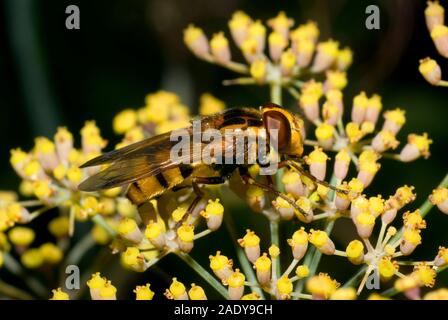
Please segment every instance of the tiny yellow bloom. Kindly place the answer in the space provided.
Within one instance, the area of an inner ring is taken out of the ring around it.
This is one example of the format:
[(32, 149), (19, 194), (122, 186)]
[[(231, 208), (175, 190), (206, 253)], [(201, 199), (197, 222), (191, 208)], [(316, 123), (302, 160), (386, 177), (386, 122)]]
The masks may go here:
[(149, 283), (143, 286), (138, 286), (135, 288), (133, 292), (136, 294), (136, 300), (152, 300), (154, 296), (155, 293), (150, 289), (150, 285)]
[(52, 292), (53, 296), (49, 299), (52, 300), (70, 300), (69, 295), (60, 288), (56, 288), (58, 289), (53, 289)]

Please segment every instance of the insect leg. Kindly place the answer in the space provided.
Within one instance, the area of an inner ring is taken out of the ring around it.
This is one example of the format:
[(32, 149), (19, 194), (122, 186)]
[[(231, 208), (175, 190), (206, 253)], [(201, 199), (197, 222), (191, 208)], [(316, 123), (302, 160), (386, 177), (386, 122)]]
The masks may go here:
[(239, 169), (240, 175), (244, 182), (258, 187), (265, 191), (275, 195), (275, 196), (280, 197), (289, 203), (293, 208), (297, 210), (305, 216), (309, 214), (306, 212), (297, 205), (294, 200), (291, 199), (284, 194), (277, 190), (271, 185), (259, 182), (252, 178), (245, 167), (240, 167)]
[(336, 191), (334, 192), (342, 193), (346, 195), (348, 195), (350, 191), (338, 188), (331, 185), (325, 181), (320, 180), (313, 176), (312, 174), (307, 171), (302, 167), (293, 161), (287, 160), (287, 164), (300, 172), (300, 173), (308, 178), (316, 184), (319, 184), (330, 189)]
[(195, 208), (198, 204), (204, 197), (204, 192), (200, 189), (199, 184), (211, 185), (220, 184), (224, 183), (227, 179), (227, 177), (221, 176), (218, 176), (214, 177), (196, 177), (192, 178), (192, 185), (193, 189), (196, 194), (196, 196), (192, 202), (189, 206), (185, 214), (181, 220), (176, 224), (176, 228), (180, 227), (185, 220), (190, 216)]

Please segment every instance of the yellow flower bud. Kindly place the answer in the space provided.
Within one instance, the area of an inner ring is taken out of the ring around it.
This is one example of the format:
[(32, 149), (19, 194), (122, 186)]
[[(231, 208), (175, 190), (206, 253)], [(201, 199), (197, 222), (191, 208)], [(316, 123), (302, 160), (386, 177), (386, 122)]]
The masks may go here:
[(30, 269), (40, 268), (39, 267), (44, 263), (44, 259), (40, 250), (38, 249), (28, 249), (22, 254), (21, 259), (21, 263), (26, 267)]
[(152, 300), (154, 296), (154, 292), (150, 289), (150, 285), (149, 283), (143, 286), (137, 286), (133, 291), (136, 295), (136, 300)]
[(49, 299), (52, 300), (70, 300), (69, 295), (65, 292), (63, 292), (61, 288), (56, 288), (58, 289), (53, 289), (52, 292), (53, 296)]
[(62, 259), (63, 257), (63, 253), (61, 249), (56, 245), (54, 243), (48, 242), (40, 246), (40, 250), (43, 257), (44, 261), (51, 264), (55, 264), (59, 263)]
[(364, 246), (362, 242), (358, 240), (354, 240), (349, 243), (349, 244), (346, 249), (346, 253), (349, 260), (354, 264), (358, 264), (362, 263), (364, 256)]
[(442, 79), (442, 72), (440, 67), (436, 61), (428, 57), (427, 58), (420, 60), (419, 71), (427, 82), (433, 85), (438, 85)]
[(253, 61), (250, 66), (250, 74), (254, 79), (256, 82), (261, 84), (265, 82), (267, 73), (268, 63), (266, 60), (262, 59), (258, 59), (254, 61)]
[(31, 229), (26, 227), (14, 227), (14, 228), (10, 230), (8, 235), (10, 240), (14, 245), (19, 246), (27, 246), (31, 244), (34, 240), (35, 238), (35, 234), (34, 230)]
[(202, 287), (198, 286), (193, 283), (190, 290), (189, 289), (188, 294), (191, 300), (207, 300), (205, 293)]
[(309, 279), (306, 284), (307, 289), (312, 295), (320, 298), (327, 299), (334, 293), (339, 286), (339, 284), (336, 280), (332, 280), (327, 274), (320, 273), (320, 274)]
[(116, 115), (113, 120), (113, 128), (116, 134), (123, 134), (133, 128), (137, 125), (137, 113), (132, 109), (125, 109)]

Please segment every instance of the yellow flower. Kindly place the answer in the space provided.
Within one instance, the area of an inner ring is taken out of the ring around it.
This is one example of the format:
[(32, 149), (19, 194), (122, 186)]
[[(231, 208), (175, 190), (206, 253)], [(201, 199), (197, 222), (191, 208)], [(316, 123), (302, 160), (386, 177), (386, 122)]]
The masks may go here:
[(90, 278), (87, 282), (87, 286), (91, 289), (98, 289), (104, 287), (106, 284), (106, 280), (103, 276), (102, 278), (99, 272), (96, 273), (92, 274), (91, 279)]
[(34, 230), (31, 229), (26, 227), (14, 227), (14, 228), (10, 230), (8, 235), (10, 240), (14, 245), (21, 246), (27, 246), (31, 244), (34, 240), (35, 238), (35, 234)]
[(444, 288), (443, 288), (429, 292), (424, 296), (424, 300), (448, 300), (448, 289)]
[(289, 297), (293, 290), (293, 285), (291, 279), (285, 276), (283, 276), (279, 279), (278, 279), (276, 284), (277, 290), (281, 297), (288, 298), (290, 298)]
[(268, 250), (269, 252), (269, 256), (270, 254), (271, 258), (275, 259), (276, 258), (280, 255), (280, 251), (279, 247), (275, 245), (271, 245)]
[(116, 134), (123, 134), (133, 128), (137, 125), (137, 113), (132, 109), (125, 109), (116, 115), (113, 121), (113, 128)]
[(440, 67), (436, 61), (428, 57), (427, 58), (420, 60), (419, 71), (425, 79), (428, 82), (433, 85), (437, 85), (441, 82), (442, 72)]
[(364, 246), (362, 242), (358, 240), (354, 240), (349, 243), (349, 244), (346, 249), (346, 253), (349, 260), (353, 262), (359, 262), (359, 260), (363, 258), (364, 254)]
[(331, 296), (330, 299), (333, 300), (355, 300), (357, 297), (356, 291), (354, 288), (348, 287), (350, 288), (340, 288), (335, 291)]
[(394, 275), (396, 270), (398, 269), (398, 265), (394, 262), (388, 257), (383, 257), (378, 263), (378, 268), (380, 275), (386, 279), (390, 278)]
[(420, 230), (409, 229), (405, 229), (403, 233), (403, 239), (409, 242), (414, 245), (418, 245), (421, 243), (421, 239)]
[(247, 294), (242, 297), (241, 300), (260, 300), (260, 298), (258, 294), (256, 293), (249, 293), (251, 294)]
[(194, 227), (193, 225), (189, 225), (185, 224), (183, 225), (177, 229), (177, 234), (180, 240), (186, 242), (193, 242), (194, 236)]
[(201, 95), (200, 100), (199, 112), (201, 116), (206, 116), (215, 114), (224, 110), (226, 106), (224, 102), (218, 99), (212, 95), (208, 93), (205, 93)]
[(415, 267), (413, 273), (417, 278), (422, 285), (427, 287), (431, 287), (435, 284), (436, 272), (432, 267), (424, 263), (422, 263), (416, 266)]
[(226, 266), (231, 266), (230, 260), (225, 256), (223, 254), (222, 256), (220, 251), (217, 251), (216, 255), (214, 256), (209, 256), (210, 262), (210, 266), (212, 270), (219, 270), (225, 267)]
[(92, 235), (92, 237), (95, 241), (97, 243), (101, 245), (106, 245), (111, 239), (110, 235), (109, 234), (104, 228), (99, 225), (94, 225), (91, 231)]
[(191, 300), (206, 300), (206, 296), (204, 291), (202, 287), (198, 286), (193, 283), (191, 286), (191, 288), (188, 292), (188, 296), (189, 296)]
[(248, 229), (246, 230), (246, 234), (242, 239), (238, 240), (239, 244), (243, 247), (251, 247), (258, 246), (260, 242), (260, 238), (252, 231)]
[(69, 221), (68, 217), (64, 216), (60, 216), (51, 220), (49, 224), (48, 225), (48, 229), (51, 234), (58, 238), (64, 237), (64, 236), (68, 235), (69, 225)]
[(117, 290), (115, 286), (112, 285), (110, 281), (107, 281), (103, 287), (99, 288), (99, 295), (101, 299), (106, 300), (115, 300), (116, 298), (116, 294)]
[(300, 279), (302, 279), (308, 277), (309, 273), (309, 269), (308, 266), (304, 265), (301, 265), (297, 267), (295, 272), (297, 277)]
[(150, 285), (149, 283), (143, 286), (137, 286), (134, 290), (133, 292), (136, 294), (136, 300), (152, 300), (154, 296), (154, 292), (150, 289)]
[(61, 288), (59, 288), (52, 290), (52, 292), (53, 296), (49, 299), (52, 300), (70, 300), (69, 295), (65, 292), (63, 292)]
[(413, 212), (411, 212), (407, 211), (407, 212), (403, 214), (404, 226), (408, 228), (413, 228), (422, 229), (426, 228), (426, 223), (422, 216), (421, 217), (420, 210), (418, 209)]
[(256, 82), (260, 83), (264, 83), (267, 74), (268, 62), (264, 59), (256, 59), (250, 66), (250, 73), (252, 77)]
[(234, 288), (238, 288), (244, 286), (245, 280), (245, 275), (238, 270), (240, 269), (236, 269), (230, 276), (226, 281), (229, 287)]
[(326, 75), (328, 83), (332, 89), (342, 90), (342, 89), (346, 87), (348, 82), (347, 80), (347, 76), (345, 72), (337, 71), (327, 71)]
[(306, 287), (309, 292), (314, 295), (327, 299), (334, 293), (339, 286), (339, 284), (336, 280), (332, 280), (327, 274), (321, 273), (320, 274), (309, 279), (306, 284)]
[(177, 282), (177, 278), (173, 278), (172, 281), (171, 286), (170, 284), (169, 290), (172, 295), (174, 299), (179, 298), (185, 295), (186, 291), (184, 284), (178, 281)]
[(37, 249), (28, 249), (22, 254), (21, 259), (22, 264), (26, 267), (30, 269), (32, 269), (39, 268), (44, 262), (44, 258), (41, 252), (41, 250)]
[(256, 270), (259, 271), (266, 271), (270, 270), (272, 263), (270, 258), (269, 258), (265, 253), (257, 259), (254, 265)]
[(61, 261), (63, 257), (63, 253), (61, 249), (56, 245), (54, 243), (48, 242), (46, 243), (45, 243), (40, 246), (40, 250), (44, 260), (48, 263), (52, 264), (56, 264), (60, 262)]
[(123, 235), (126, 235), (132, 233), (133, 231), (138, 229), (138, 226), (135, 220), (133, 220), (135, 219), (125, 218), (121, 220), (118, 226), (118, 232)]
[(322, 150), (322, 149), (318, 147), (314, 147), (314, 149), (305, 159), (306, 163), (310, 165), (313, 163), (324, 163), (327, 161), (328, 157)]

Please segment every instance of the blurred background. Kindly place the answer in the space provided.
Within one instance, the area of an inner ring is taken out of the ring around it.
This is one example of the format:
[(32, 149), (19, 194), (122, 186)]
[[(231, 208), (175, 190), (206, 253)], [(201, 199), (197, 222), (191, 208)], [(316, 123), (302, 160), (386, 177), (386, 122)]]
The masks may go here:
[[(428, 56), (434, 57), (445, 71), (448, 65), (437, 53), (424, 23), (425, 0), (302, 0), (298, 1), (202, 0), (57, 0), (1, 0), (0, 12), (0, 189), (16, 189), (20, 181), (9, 165), (9, 149), (19, 146), (27, 150), (32, 147), (34, 137), (40, 135), (53, 136), (57, 126), (64, 125), (76, 133), (88, 119), (95, 119), (103, 134), (113, 144), (121, 139), (112, 132), (112, 118), (118, 112), (127, 107), (137, 108), (143, 106), (145, 94), (161, 89), (175, 91), (196, 114), (199, 94), (208, 91), (226, 102), (229, 107), (247, 105), (256, 106), (268, 100), (269, 89), (256, 87), (223, 87), (222, 80), (236, 76), (230, 72), (196, 59), (183, 44), (183, 29), (190, 23), (201, 26), (209, 36), (223, 28), (228, 35), (227, 22), (234, 10), (243, 10), (256, 19), (266, 20), (283, 10), (298, 23), (314, 20), (318, 22), (322, 39), (334, 38), (354, 50), (354, 63), (348, 72), (349, 84), (344, 93), (346, 105), (350, 105), (352, 97), (364, 89), (369, 94), (378, 93), (382, 96), (385, 109), (400, 107), (406, 110), (407, 122), (399, 137), (403, 144), (409, 132), (427, 132), (434, 141), (429, 159), (406, 164), (385, 160), (370, 190), (370, 194), (392, 194), (397, 187), (406, 184), (415, 185), (418, 196), (415, 207), (419, 205), (446, 174), (447, 113), (446, 104), (448, 93), (446, 89), (433, 87), (426, 83), (418, 72), (418, 60)], [(123, 277), (111, 277), (114, 282), (123, 282), (128, 289), (121, 297), (131, 296), (133, 286), (148, 281), (155, 282), (154, 286), (166, 287), (167, 275), (175, 274), (174, 257), (167, 257), (153, 272), (137, 275), (111, 265), (105, 274), (122, 273)], [(438, 245), (448, 245), (447, 217), (435, 210), (427, 218), (429, 228), (423, 231), (423, 243), (417, 250), (414, 259), (432, 258), (436, 254)], [(371, 4), (379, 5), (381, 12), (381, 30), (367, 30), (365, 26), (365, 8)], [(65, 25), (65, 8), (71, 4), (79, 5), (81, 15), (81, 30), (66, 30)], [(340, 258), (330, 257), (322, 265), (322, 271), (330, 271), (332, 276), (343, 281), (355, 268), (331, 268)], [(205, 253), (197, 259), (207, 264), (208, 255), (220, 248), (213, 247), (213, 239), (228, 239), (218, 233), (197, 245)], [(341, 226), (335, 234), (342, 239), (350, 226)], [(240, 218), (245, 221), (263, 219), (251, 214)], [(438, 279), (447, 285), (446, 273)], [(0, 271), (0, 278), (9, 276)], [(100, 253), (92, 252), (92, 259)]]

